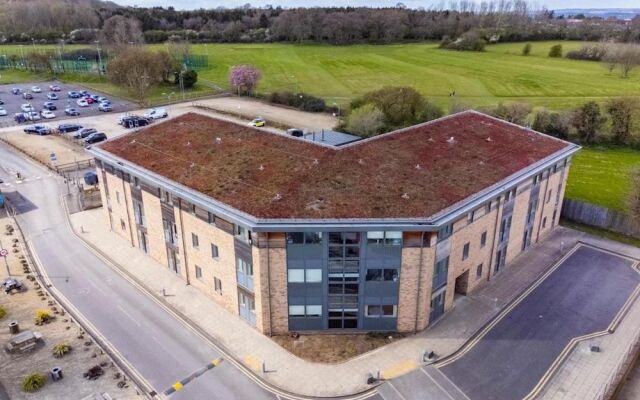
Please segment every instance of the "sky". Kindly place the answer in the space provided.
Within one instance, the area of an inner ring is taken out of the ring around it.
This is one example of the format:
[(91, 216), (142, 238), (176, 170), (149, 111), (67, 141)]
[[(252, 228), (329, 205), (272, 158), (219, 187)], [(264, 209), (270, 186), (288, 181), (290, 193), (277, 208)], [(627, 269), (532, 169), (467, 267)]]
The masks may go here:
[[(221, 6), (232, 8), (248, 3), (254, 6), (262, 6), (270, 4), (275, 6), (292, 7), (335, 6), (368, 6), (373, 7), (394, 6), (400, 1), (409, 7), (415, 8), (422, 7), (427, 8), (441, 4), (440, 0), (425, 1), (413, 0), (297, 0), (215, 0), (115, 0), (117, 4), (143, 7), (156, 6), (172, 6), (177, 9), (215, 8)], [(640, 6), (638, 0), (609, 0), (605, 2), (601, 0), (538, 0), (534, 3), (545, 6), (549, 9), (576, 8), (631, 8)]]

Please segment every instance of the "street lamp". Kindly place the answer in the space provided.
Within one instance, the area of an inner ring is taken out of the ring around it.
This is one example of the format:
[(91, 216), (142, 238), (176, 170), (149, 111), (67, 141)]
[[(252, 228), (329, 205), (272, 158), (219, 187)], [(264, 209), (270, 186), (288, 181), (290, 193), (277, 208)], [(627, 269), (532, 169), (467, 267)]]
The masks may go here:
[(101, 49), (99, 44), (99, 40), (97, 40), (96, 42), (95, 40), (98, 59), (98, 69), (99, 75), (102, 75), (102, 66), (101, 53)]
[(338, 112), (337, 116), (339, 117), (341, 116), (341, 112), (340, 105), (339, 105), (335, 102), (333, 102), (333, 105), (337, 107), (338, 111)]

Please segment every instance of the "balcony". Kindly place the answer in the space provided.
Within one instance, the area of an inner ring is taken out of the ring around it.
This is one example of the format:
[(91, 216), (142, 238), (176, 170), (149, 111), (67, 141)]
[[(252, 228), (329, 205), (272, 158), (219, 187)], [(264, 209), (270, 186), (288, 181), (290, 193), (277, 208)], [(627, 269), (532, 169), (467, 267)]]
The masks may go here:
[(237, 270), (237, 283), (246, 289), (250, 290), (253, 293), (254, 289), (253, 275), (246, 274), (246, 273), (240, 270)]

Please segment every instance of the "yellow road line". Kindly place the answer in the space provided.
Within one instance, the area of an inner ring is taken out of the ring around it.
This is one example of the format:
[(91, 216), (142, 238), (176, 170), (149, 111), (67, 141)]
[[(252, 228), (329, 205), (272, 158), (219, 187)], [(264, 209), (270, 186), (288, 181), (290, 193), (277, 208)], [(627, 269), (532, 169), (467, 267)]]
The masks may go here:
[(381, 378), (388, 380), (400, 376), (409, 372), (415, 369), (419, 366), (418, 362), (414, 360), (406, 360), (392, 366), (392, 367), (381, 372)]

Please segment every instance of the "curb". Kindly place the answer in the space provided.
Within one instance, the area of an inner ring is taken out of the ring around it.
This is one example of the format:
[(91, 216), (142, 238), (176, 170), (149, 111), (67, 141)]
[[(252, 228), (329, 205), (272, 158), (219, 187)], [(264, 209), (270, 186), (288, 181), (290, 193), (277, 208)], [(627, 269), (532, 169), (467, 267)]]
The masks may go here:
[(376, 394), (377, 385), (363, 391), (346, 395), (332, 396), (312, 396), (296, 394), (286, 389), (281, 388), (268, 381), (262, 377), (236, 357), (234, 353), (191, 319), (149, 288), (137, 278), (120, 265), (112, 260), (108, 255), (78, 234), (71, 223), (65, 199), (63, 197), (62, 201), (65, 214), (66, 220), (74, 235), (101, 259), (102, 259), (118, 273), (137, 286), (142, 292), (179, 319), (179, 321), (191, 329), (202, 338), (206, 340), (212, 347), (221, 353), (223, 357), (262, 388), (276, 395), (295, 400), (329, 399), (350, 400), (364, 400)]

